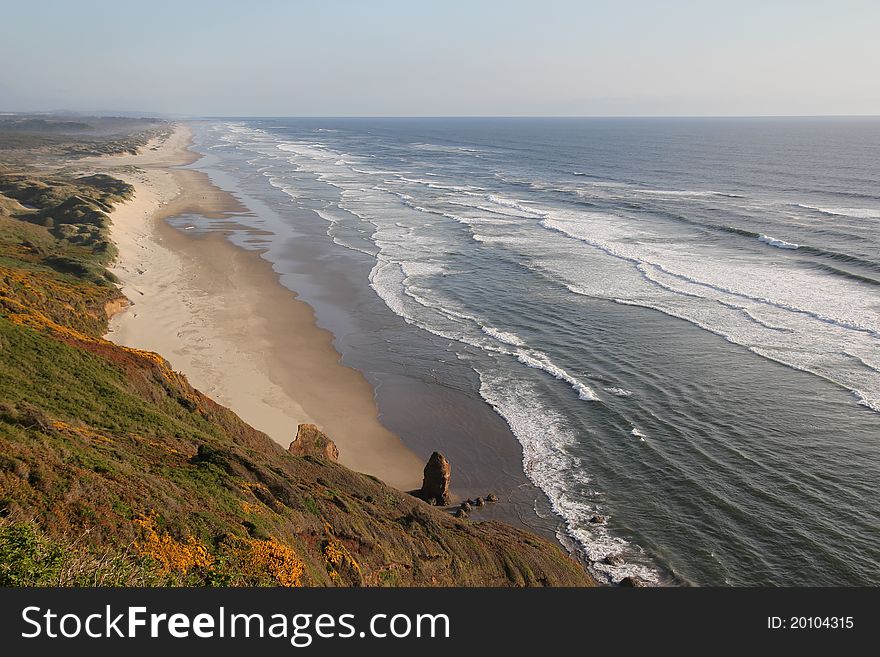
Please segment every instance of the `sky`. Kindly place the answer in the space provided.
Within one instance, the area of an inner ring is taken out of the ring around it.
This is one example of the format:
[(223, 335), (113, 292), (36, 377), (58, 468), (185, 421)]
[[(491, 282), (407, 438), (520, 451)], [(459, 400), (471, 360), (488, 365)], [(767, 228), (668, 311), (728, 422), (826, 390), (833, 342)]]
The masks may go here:
[(703, 0), (605, 0), (460, 1), (396, 0), (179, 0), (103, 1), (0, 0), (3, 31), (0, 41), (0, 111), (75, 110), (218, 116), (676, 116), (880, 114), (880, 2), (848, 0)]

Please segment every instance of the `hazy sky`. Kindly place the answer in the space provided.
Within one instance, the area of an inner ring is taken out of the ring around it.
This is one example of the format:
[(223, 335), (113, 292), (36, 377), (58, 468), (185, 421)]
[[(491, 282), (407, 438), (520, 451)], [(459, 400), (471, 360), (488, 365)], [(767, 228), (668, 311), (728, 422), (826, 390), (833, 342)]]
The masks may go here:
[(115, 1), (0, 0), (3, 34), (0, 44), (0, 110), (113, 110), (218, 115), (642, 115), (880, 114), (880, 1), (831, 0), (643, 1), (535, 0), (531, 1), (385, 0)]

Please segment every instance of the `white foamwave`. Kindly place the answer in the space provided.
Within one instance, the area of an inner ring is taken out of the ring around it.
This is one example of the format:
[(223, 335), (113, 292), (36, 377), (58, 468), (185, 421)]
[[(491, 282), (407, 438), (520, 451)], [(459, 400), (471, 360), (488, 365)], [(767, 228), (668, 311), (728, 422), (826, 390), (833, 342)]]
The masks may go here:
[(641, 431), (637, 428), (633, 427), (630, 433), (634, 437), (635, 437), (639, 438), (641, 442), (645, 442), (644, 441), (647, 436)]
[(857, 403), (870, 409), (875, 412), (880, 413), (880, 396), (871, 396), (859, 390), (852, 390), (857, 399)]
[(566, 382), (577, 392), (580, 399), (587, 401), (598, 401), (599, 399), (595, 392), (589, 386), (578, 379), (562, 368), (556, 365), (551, 359), (541, 352), (536, 350), (523, 351), (519, 349), (515, 354), (518, 360), (529, 367), (542, 370), (546, 372), (555, 378)]
[[(718, 258), (716, 245), (696, 250), (694, 237), (679, 228), (687, 242), (670, 241), (669, 235), (623, 216), (611, 216), (600, 213), (552, 211), (540, 224), (615, 257), (616, 263), (588, 253), (579, 254), (575, 246), (553, 245), (547, 241), (537, 248), (526, 241), (517, 242), (516, 248), (531, 256), (533, 264), (559, 278), (574, 292), (649, 308), (689, 321), (761, 356), (816, 375), (849, 389), (873, 409), (880, 394), (880, 376), (875, 372), (853, 369), (840, 351), (857, 347), (868, 353), (880, 335), (880, 314), (876, 305), (876, 293), (857, 282), (839, 280), (802, 267), (749, 258)], [(597, 266), (573, 265), (589, 256)]]
[(799, 244), (784, 241), (762, 233), (757, 239), (768, 244), (769, 245), (777, 248), (795, 250), (799, 249)]
[[(446, 269), (436, 263), (416, 262), (399, 262), (380, 254), (370, 276), (370, 285), (390, 309), (408, 322), (436, 335), (459, 341), (487, 352), (510, 356), (528, 367), (542, 371), (568, 384), (583, 401), (599, 401), (599, 397), (590, 386), (553, 361), (546, 353), (536, 349), (529, 348), (523, 340), (514, 334), (500, 330), (452, 308), (448, 302), (430, 300), (424, 294), (438, 294), (429, 290), (419, 294), (408, 283), (413, 277), (442, 273)], [(451, 327), (447, 322), (451, 320), (463, 320), (479, 328), (479, 332), (475, 334), (468, 330), (468, 326), (456, 321)], [(432, 314), (428, 316), (409, 305), (408, 300), (416, 303), (423, 309), (431, 310)], [(497, 342), (491, 343), (476, 336), (489, 336)], [(514, 349), (498, 347), (498, 342)]]
[(503, 207), (514, 209), (529, 216), (538, 217), (546, 217), (547, 213), (546, 212), (525, 206), (522, 201), (511, 200), (494, 194), (490, 194), (485, 197), (490, 202)]
[(693, 197), (698, 198), (703, 197), (722, 196), (726, 196), (726, 194), (710, 190), (673, 190), (651, 189), (637, 189), (639, 193), (658, 196), (685, 197)]
[(491, 326), (481, 325), (482, 332), (508, 345), (519, 347), (525, 347), (526, 343), (519, 337), (512, 333), (500, 330)]
[(631, 391), (618, 387), (604, 387), (603, 390), (612, 394), (619, 397), (629, 397), (633, 394)]
[(406, 262), (399, 263), (406, 279), (417, 277), (425, 277), (442, 275), (447, 272), (447, 267), (439, 263), (422, 261), (418, 262)]
[(880, 219), (880, 209), (870, 208), (845, 208), (835, 207), (831, 208), (811, 205), (807, 204), (797, 203), (796, 206), (829, 215), (840, 216), (862, 219)]
[(460, 192), (467, 192), (471, 191), (476, 192), (481, 191), (485, 191), (484, 188), (468, 185), (464, 186), (438, 182), (433, 180), (428, 180), (416, 178), (410, 178), (402, 175), (398, 175), (398, 179), (404, 182), (415, 184), (422, 185), (431, 189), (436, 189)]
[(610, 519), (608, 512), (568, 484), (574, 478), (579, 484), (589, 483), (589, 479), (584, 473), (589, 469), (566, 448), (577, 443), (577, 435), (566, 425), (565, 418), (543, 404), (541, 394), (526, 381), (510, 378), (501, 372), (476, 367), (480, 380), (480, 394), (507, 423), (523, 448), (523, 469), (532, 482), (546, 493), (555, 512), (564, 520), (569, 537), (574, 538), (576, 551), (588, 562), (596, 575), (608, 582), (617, 582), (628, 576), (636, 576), (650, 582), (657, 582), (659, 578), (655, 571), (639, 563), (628, 562), (616, 567), (604, 563), (605, 558), (612, 555), (634, 556), (636, 561), (644, 556), (641, 549), (610, 533), (608, 527), (614, 523), (598, 524), (590, 523), (589, 518), (599, 512)]
[(476, 154), (481, 152), (480, 150), (472, 148), (460, 146), (450, 146), (427, 143), (415, 143), (409, 144), (410, 148), (424, 151), (450, 153), (456, 154), (465, 153)]
[(498, 207), (494, 208), (478, 203), (477, 204), (464, 202), (460, 201), (450, 200), (446, 203), (457, 206), (471, 209), (511, 218), (522, 218), (522, 214), (513, 213), (508, 210), (503, 210)]

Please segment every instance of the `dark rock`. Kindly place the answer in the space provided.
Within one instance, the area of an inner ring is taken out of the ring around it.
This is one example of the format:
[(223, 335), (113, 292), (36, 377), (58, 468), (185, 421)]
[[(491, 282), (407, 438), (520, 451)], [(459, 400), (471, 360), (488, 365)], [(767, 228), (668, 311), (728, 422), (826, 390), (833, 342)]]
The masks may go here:
[(498, 501), (498, 500), (497, 496), (493, 493), (489, 493), (486, 497), (486, 501), (492, 503), (494, 503)]
[(308, 456), (321, 458), (336, 462), (339, 455), (338, 449), (332, 440), (322, 432), (313, 424), (299, 424), (295, 439), (290, 444), (288, 448), (289, 453), (296, 456)]
[(485, 504), (483, 498), (479, 497), (474, 501), (474, 505), (477, 507), (481, 507)]
[(588, 520), (592, 524), (605, 524), (606, 520), (605, 516), (599, 515), (594, 515)]
[(469, 514), (463, 508), (459, 508), (455, 511), (454, 515), (456, 518), (460, 518), (465, 519), (469, 517)]
[(460, 509), (466, 513), (471, 511), (472, 510), (472, 506), (469, 500), (468, 501), (462, 502), (460, 506)]
[(624, 587), (647, 587), (647, 583), (643, 580), (635, 576), (628, 576), (619, 581), (619, 586)]
[(446, 458), (438, 452), (434, 452), (425, 467), (422, 487), (417, 491), (411, 491), (413, 495), (431, 504), (439, 506), (446, 506), (450, 504), (449, 485), (451, 473), (450, 465)]
[(626, 561), (619, 555), (608, 555), (603, 559), (603, 563), (610, 566), (622, 566)]

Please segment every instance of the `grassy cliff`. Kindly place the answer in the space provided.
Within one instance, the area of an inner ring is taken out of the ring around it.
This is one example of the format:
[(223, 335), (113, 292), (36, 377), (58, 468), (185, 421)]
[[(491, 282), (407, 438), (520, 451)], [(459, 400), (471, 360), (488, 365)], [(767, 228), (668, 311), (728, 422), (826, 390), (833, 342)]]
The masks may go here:
[(115, 345), (103, 339), (108, 313), (123, 300), (104, 268), (114, 254), (107, 235), (109, 208), (132, 192), (125, 184), (107, 177), (46, 176), (22, 168), (0, 172), (0, 585), (486, 585), (490, 586), (590, 585), (589, 575), (554, 544), (506, 524), (457, 519), (379, 481), (317, 456), (294, 456), (194, 389), (157, 354)]

